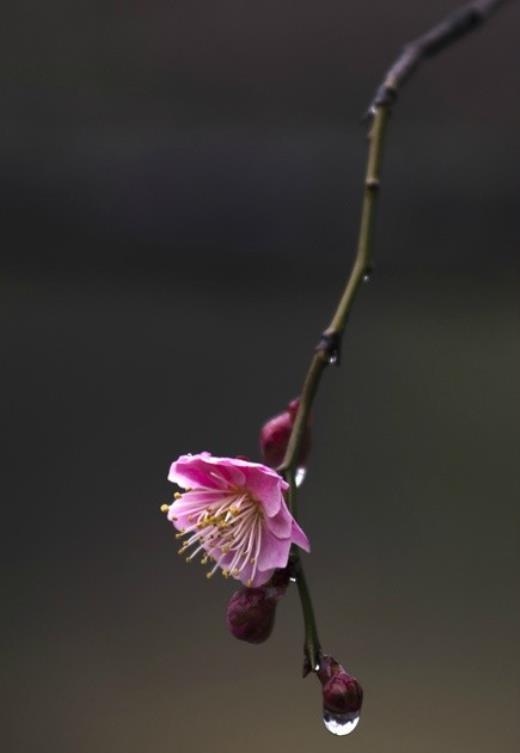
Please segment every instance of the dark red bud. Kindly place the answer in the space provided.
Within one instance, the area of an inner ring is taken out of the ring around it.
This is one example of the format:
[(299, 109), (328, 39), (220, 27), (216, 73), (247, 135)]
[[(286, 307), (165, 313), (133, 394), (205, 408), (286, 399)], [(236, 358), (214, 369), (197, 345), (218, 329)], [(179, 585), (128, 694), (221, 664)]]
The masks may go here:
[(324, 709), (336, 713), (359, 712), (362, 704), (363, 692), (358, 680), (345, 672), (341, 675), (338, 675), (330, 679), (323, 687), (323, 695)]
[[(263, 457), (266, 463), (272, 467), (277, 467), (282, 463), (288, 444), (299, 404), (299, 399), (293, 399), (283, 412), (271, 418), (263, 425), (260, 435), (260, 445)], [(311, 444), (311, 438), (310, 425), (308, 425), (304, 435), (298, 461), (298, 466), (304, 466), (310, 450)]]
[(263, 643), (270, 635), (274, 625), (276, 605), (276, 601), (267, 597), (264, 588), (242, 588), (233, 594), (228, 604), (226, 619), (228, 628), (235, 638), (252, 643)]
[(324, 721), (328, 729), (335, 734), (347, 734), (354, 729), (359, 719), (363, 697), (363, 691), (359, 682), (352, 676), (337, 662), (332, 657), (322, 656), (320, 663), (320, 667), (317, 674), (322, 684), (323, 710)]
[(273, 629), (277, 603), (286, 591), (289, 579), (286, 569), (275, 572), (271, 579), (265, 585), (255, 588), (242, 587), (232, 595), (227, 607), (226, 620), (228, 628), (233, 636), (237, 639), (256, 644), (261, 643), (268, 639)]

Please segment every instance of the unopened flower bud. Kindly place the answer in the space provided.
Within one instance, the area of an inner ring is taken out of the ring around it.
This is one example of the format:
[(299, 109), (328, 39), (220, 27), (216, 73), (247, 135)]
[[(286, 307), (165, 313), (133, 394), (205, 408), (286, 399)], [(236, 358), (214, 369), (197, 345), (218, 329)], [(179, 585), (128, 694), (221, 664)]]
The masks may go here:
[(277, 603), (285, 592), (289, 581), (289, 577), (286, 570), (280, 570), (275, 572), (270, 580), (263, 586), (254, 588), (242, 587), (233, 594), (228, 604), (226, 618), (228, 628), (233, 636), (237, 639), (256, 644), (261, 643), (268, 639), (272, 631), (274, 625)]
[[(266, 463), (273, 467), (277, 467), (282, 463), (289, 441), (299, 404), (299, 399), (293, 399), (283, 412), (271, 418), (263, 425), (260, 435), (260, 444), (263, 457)], [(308, 423), (304, 433), (297, 464), (299, 467), (304, 468), (311, 446), (311, 438), (310, 425)]]
[(322, 656), (317, 674), (322, 685), (323, 707), (323, 718), (326, 728), (335, 735), (346, 735), (354, 730), (359, 721), (363, 697), (363, 691), (357, 679), (347, 673), (343, 667), (330, 656)]

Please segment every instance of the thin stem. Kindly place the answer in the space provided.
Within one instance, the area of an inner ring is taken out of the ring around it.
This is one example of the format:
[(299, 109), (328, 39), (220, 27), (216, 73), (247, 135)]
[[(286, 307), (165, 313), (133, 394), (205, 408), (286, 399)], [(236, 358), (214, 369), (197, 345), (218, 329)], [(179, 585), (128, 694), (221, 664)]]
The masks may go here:
[[(369, 142), (357, 248), (350, 274), (339, 302), (329, 325), (323, 333), (310, 362), (301, 392), (299, 405), (285, 455), (278, 471), (284, 475), (289, 484), (289, 507), (296, 516), (296, 491), (294, 476), (311, 410), (324, 369), (330, 364), (339, 365), (342, 336), (356, 295), (365, 277), (370, 275), (372, 268), (372, 246), (377, 198), (380, 182), (380, 172), (386, 129), (393, 104), (401, 87), (417, 69), (422, 61), (436, 54), (478, 27), (508, 0), (476, 0), (457, 9), (426, 33), (404, 46), (402, 52), (388, 70), (371, 103), (369, 110), (370, 127), (368, 137)], [(309, 592), (299, 555), (296, 551), (293, 556), (305, 627), (305, 651), (312, 670), (319, 664), (320, 648), (315, 617)]]
[[(305, 635), (304, 640), (304, 653), (306, 660), (303, 673), (307, 674), (307, 667), (314, 672), (320, 664), (321, 649), (312, 602), (298, 548), (293, 546), (290, 558), (291, 573), (296, 580), (303, 614)], [(295, 474), (292, 470), (285, 474), (289, 484), (288, 497), (288, 505), (294, 517), (297, 518)]]
[(321, 649), (313, 607), (309, 590), (304, 571), (300, 561), (299, 554), (295, 551), (293, 562), (294, 571), (297, 583), (304, 619), (305, 630), (304, 647), (305, 657), (311, 671), (317, 671), (320, 665)]

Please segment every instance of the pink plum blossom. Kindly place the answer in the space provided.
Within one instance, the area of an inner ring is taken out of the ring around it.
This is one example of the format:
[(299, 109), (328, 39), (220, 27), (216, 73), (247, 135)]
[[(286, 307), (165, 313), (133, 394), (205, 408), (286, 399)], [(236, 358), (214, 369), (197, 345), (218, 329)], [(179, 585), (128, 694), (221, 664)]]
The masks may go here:
[(291, 545), (296, 544), (306, 551), (310, 550), (309, 540), (289, 511), (284, 498), (288, 485), (282, 477), (269, 467), (242, 459), (213, 457), (208, 451), (198, 454), (181, 456), (171, 466), (168, 479), (186, 491), (176, 494), (174, 503), (167, 508), (168, 518), (179, 532), (177, 536), (185, 539), (179, 553), (190, 552), (186, 559), (190, 561), (201, 552), (203, 565), (211, 559), (212, 565), (206, 577), (211, 577), (220, 567), (225, 577), (231, 576), (249, 587), (257, 587), (267, 582), (276, 569), (285, 567), (288, 561)]

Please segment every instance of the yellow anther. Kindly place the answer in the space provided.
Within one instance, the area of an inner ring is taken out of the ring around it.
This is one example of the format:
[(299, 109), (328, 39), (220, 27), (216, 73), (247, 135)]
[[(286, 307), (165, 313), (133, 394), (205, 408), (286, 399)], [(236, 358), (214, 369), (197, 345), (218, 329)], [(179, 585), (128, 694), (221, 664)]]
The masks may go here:
[(229, 578), (229, 574), (230, 575), (228, 570), (222, 570), (222, 574), (225, 579)]
[(181, 493), (177, 492), (175, 492), (174, 497), (175, 500), (181, 499), (183, 495)]
[(203, 565), (207, 564), (208, 560), (208, 558), (206, 554), (201, 560), (201, 564)]
[(170, 508), (171, 507), (167, 504), (162, 504), (160, 507), (160, 511), (164, 513), (168, 512)]
[(211, 572), (206, 573), (206, 577), (209, 579), (214, 575), (214, 571), (209, 571)]

